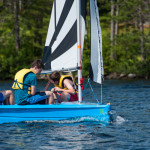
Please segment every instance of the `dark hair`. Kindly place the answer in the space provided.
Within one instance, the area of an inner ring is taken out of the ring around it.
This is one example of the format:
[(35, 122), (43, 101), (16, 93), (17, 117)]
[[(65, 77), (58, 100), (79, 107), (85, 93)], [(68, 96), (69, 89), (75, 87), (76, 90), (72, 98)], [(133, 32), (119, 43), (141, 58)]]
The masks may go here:
[(44, 69), (44, 64), (43, 66), (42, 60), (38, 59), (34, 61), (33, 62), (31, 66), (31, 68), (35, 67), (36, 65), (38, 69)]
[(50, 74), (49, 78), (55, 82), (55, 81), (59, 81), (61, 76), (61, 75), (59, 71), (55, 71), (51, 74)]

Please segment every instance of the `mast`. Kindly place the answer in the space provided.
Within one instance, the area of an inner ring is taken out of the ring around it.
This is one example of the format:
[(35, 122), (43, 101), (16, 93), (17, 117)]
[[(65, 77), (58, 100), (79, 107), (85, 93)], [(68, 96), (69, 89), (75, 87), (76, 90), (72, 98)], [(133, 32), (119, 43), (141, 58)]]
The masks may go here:
[(80, 0), (76, 0), (77, 4), (77, 44), (78, 58), (78, 66), (80, 69), (78, 69), (78, 96), (79, 102), (82, 102), (82, 92), (80, 82), (81, 76), (82, 78), (81, 72), (82, 74), (81, 70), (81, 29), (80, 14), (80, 7), (81, 9), (80, 3), (81, 5)]

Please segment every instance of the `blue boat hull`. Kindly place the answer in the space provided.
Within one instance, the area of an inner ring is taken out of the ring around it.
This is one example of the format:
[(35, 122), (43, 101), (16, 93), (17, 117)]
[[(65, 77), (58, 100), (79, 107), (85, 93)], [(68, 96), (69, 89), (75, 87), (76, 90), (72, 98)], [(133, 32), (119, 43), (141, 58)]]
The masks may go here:
[(27, 121), (46, 120), (50, 121), (59, 120), (63, 120), (75, 118), (86, 117), (91, 117), (95, 119), (100, 121), (109, 122), (110, 120), (110, 114), (109, 116), (110, 109), (110, 105), (86, 104), (82, 104), (66, 103), (62, 103), (64, 104), (53, 105), (55, 104), (49, 105), (0, 105), (0, 123), (16, 122), (21, 121)]

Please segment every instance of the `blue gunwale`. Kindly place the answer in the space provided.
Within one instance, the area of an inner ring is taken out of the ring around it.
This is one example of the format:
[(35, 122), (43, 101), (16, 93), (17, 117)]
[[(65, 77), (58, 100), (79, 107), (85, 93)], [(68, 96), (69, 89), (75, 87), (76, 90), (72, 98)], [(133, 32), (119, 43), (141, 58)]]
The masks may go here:
[(83, 117), (94, 117), (95, 119), (99, 119), (100, 121), (104, 121), (108, 122), (110, 121), (110, 117), (109, 113), (110, 109), (110, 105), (91, 104), (87, 104), (81, 103), (83, 104), (73, 103), (64, 103), (60, 104), (42, 105), (0, 105), (0, 123), (16, 122), (21, 121), (25, 121), (44, 120), (50, 120), (48, 121), (55, 120), (62, 120), (74, 118)]
[(87, 104), (81, 103), (73, 103), (67, 102), (69, 103), (65, 102), (67, 103), (55, 104), (46, 104), (40, 105), (42, 104), (30, 105), (16, 105), (18, 104), (12, 105), (0, 105), (0, 108), (89, 108), (102, 107), (100, 108), (108, 106), (110, 105), (108, 105), (93, 103), (85, 103)]

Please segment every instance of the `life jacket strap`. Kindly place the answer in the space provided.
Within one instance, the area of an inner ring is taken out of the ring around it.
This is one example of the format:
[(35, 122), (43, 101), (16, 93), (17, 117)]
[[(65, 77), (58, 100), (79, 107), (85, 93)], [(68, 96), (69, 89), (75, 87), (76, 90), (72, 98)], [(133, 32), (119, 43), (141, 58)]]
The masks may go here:
[[(30, 87), (30, 85), (21, 83), (22, 82), (18, 82), (17, 80), (14, 80), (14, 84), (15, 82), (14, 87), (17, 85), (19, 88), (20, 90), (21, 88), (19, 84), (23, 85), (28, 86), (29, 89)], [(23, 90), (32, 91), (28, 89), (29, 90), (25, 89)]]

